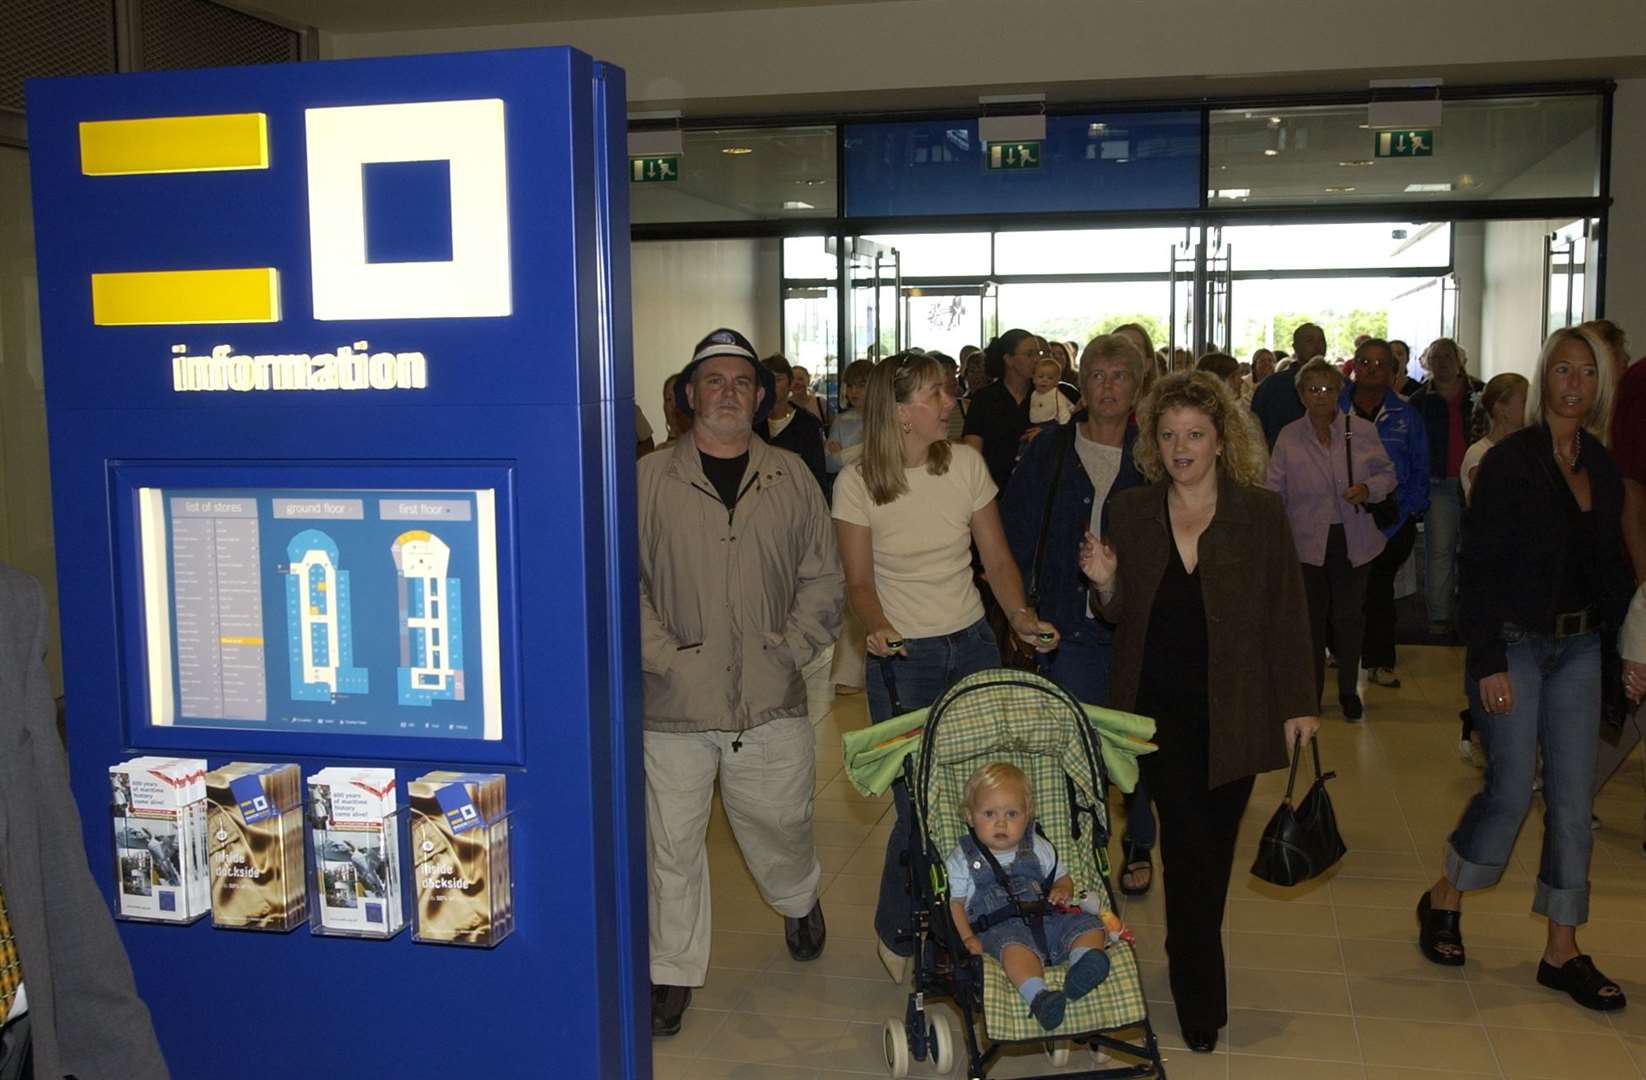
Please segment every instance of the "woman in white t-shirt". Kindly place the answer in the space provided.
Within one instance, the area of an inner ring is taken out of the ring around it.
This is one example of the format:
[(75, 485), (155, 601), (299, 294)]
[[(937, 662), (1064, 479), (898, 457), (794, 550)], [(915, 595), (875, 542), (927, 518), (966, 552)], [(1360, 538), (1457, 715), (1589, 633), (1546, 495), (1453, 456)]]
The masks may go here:
[[(1481, 462), (1486, 454), (1495, 444), (1524, 427), (1529, 382), (1524, 376), (1514, 373), (1503, 373), (1492, 378), (1477, 397), (1470, 420), (1471, 443), (1460, 464), (1459, 477), (1464, 506), (1468, 505), (1473, 484)], [(1478, 683), (1465, 672), (1464, 679), (1468, 707), (1460, 712), (1461, 729), (1457, 750), (1462, 760), (1479, 768), (1485, 768), (1486, 758), (1480, 739), (1478, 722), (1485, 716), (1479, 697)]]
[(1467, 504), (1478, 467), (1486, 452), (1498, 442), (1524, 426), (1524, 413), (1530, 383), (1524, 376), (1514, 373), (1502, 373), (1489, 380), (1477, 400), (1471, 416), (1471, 444), (1467, 449), (1460, 467), (1460, 480), (1464, 500)]
[[(871, 722), (929, 705), (963, 676), (999, 665), (999, 651), (972, 576), (971, 547), (975, 542), (991, 586), (1018, 637), (1042, 653), (1057, 648), (1058, 631), (1025, 604), (1021, 576), (1007, 544), (995, 502), (996, 489), (981, 455), (971, 447), (947, 442), (948, 417), (955, 404), (941, 363), (922, 353), (901, 353), (878, 364), (869, 379), (864, 408), (863, 455), (837, 475), (833, 509), (850, 607), (865, 628), (869, 658), (866, 685)], [(899, 859), (908, 844), (908, 792), (900, 781), (893, 786), (898, 815), (889, 842), (875, 922), (885, 958), (909, 955), (912, 908)]]

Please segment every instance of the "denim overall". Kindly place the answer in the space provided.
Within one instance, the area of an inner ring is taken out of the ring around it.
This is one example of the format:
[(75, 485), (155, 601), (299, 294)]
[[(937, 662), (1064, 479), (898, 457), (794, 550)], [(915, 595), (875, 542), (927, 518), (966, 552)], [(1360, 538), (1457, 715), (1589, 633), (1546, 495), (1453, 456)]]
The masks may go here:
[(1028, 948), (1049, 965), (1065, 962), (1076, 938), (1089, 931), (1102, 929), (1101, 920), (1082, 911), (1064, 912), (1041, 903), (1053, 883), (1049, 876), (1053, 868), (1043, 868), (1034, 848), (1035, 828), (1031, 825), (1025, 832), (1010, 868), (1004, 868), (1005, 885), (996, 877), (997, 864), (969, 831), (959, 841), (973, 884), (973, 895), (967, 899), (967, 916), (987, 952), (998, 960), (1007, 945), (1018, 944)]

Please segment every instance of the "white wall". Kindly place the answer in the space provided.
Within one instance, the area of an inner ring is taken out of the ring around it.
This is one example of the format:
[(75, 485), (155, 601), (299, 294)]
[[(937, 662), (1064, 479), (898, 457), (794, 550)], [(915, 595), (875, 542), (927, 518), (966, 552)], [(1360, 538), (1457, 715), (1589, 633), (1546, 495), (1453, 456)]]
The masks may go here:
[(664, 423), (661, 407), (662, 381), (685, 366), (694, 345), (709, 332), (724, 325), (744, 333), (763, 355), (780, 351), (779, 241), (741, 239), (737, 240), (642, 242), (631, 246), (631, 266), (636, 398), (662, 443)]
[(1636, 358), (1646, 353), (1646, 79), (1620, 81), (1614, 102), (1614, 128), (1611, 190), (1614, 202), (1608, 223), (1605, 315), (1629, 331), (1631, 348)]
[(1483, 267), (1485, 283), (1480, 360), (1471, 367), (1482, 380), (1508, 370), (1532, 376), (1542, 341), (1542, 321), (1544, 254), (1548, 234), (1568, 221), (1529, 220), (1486, 223)]

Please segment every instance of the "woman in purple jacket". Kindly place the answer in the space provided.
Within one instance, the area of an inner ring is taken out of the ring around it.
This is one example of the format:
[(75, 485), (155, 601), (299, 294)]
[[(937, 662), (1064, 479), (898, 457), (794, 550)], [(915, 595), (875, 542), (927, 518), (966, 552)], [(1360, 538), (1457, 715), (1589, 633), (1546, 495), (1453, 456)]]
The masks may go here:
[(1357, 721), (1364, 715), (1357, 684), (1364, 629), (1364, 596), (1370, 564), (1386, 544), (1367, 507), (1395, 490), (1395, 470), (1372, 423), (1337, 408), (1343, 377), (1336, 367), (1319, 357), (1300, 368), (1295, 384), (1306, 415), (1281, 429), (1269, 463), (1266, 486), (1282, 495), (1302, 569), (1310, 616), (1317, 697), (1324, 691), (1324, 652), (1329, 643), (1337, 659), (1339, 701), (1346, 720)]

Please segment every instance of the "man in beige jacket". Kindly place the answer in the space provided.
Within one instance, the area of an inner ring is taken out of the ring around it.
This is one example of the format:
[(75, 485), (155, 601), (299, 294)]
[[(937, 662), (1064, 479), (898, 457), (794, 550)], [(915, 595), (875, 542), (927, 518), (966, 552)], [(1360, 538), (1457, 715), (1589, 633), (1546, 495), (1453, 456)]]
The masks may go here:
[(640, 573), (653, 1033), (678, 1033), (692, 989), (705, 981), (710, 949), (710, 897), (705, 838), (715, 780), (740, 849), (764, 899), (784, 917), (786, 945), (795, 960), (812, 960), (822, 952), (826, 929), (817, 893), (821, 874), (811, 827), (816, 753), (801, 670), (833, 642), (840, 628), (844, 585), (827, 505), (801, 458), (751, 437), (753, 425), (772, 405), (773, 379), (746, 338), (733, 330), (717, 330), (700, 342), (675, 385), (676, 404), (695, 421), (672, 449), (644, 457), (638, 467)]

